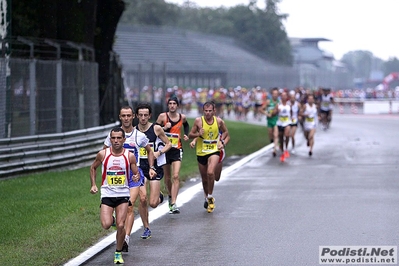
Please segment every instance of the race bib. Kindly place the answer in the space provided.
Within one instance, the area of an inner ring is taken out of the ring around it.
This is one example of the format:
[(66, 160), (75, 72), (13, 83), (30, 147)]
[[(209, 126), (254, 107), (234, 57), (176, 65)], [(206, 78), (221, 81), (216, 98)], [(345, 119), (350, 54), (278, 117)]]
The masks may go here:
[(314, 118), (312, 117), (307, 117), (306, 120), (306, 122), (313, 122), (314, 120)]
[(323, 106), (325, 107), (329, 107), (330, 105), (330, 103), (328, 102), (323, 102)]
[[(148, 154), (146, 149), (144, 148), (146, 147), (141, 147), (139, 151), (139, 155), (141, 159), (146, 159), (148, 158)], [(154, 151), (154, 145), (153, 143), (149, 143), (150, 146), (152, 151)]]
[(217, 146), (218, 140), (208, 140), (204, 139), (203, 141), (202, 148), (202, 152), (207, 153), (217, 152), (218, 150)]
[(167, 136), (171, 143), (172, 147), (176, 148), (178, 147), (179, 139), (179, 134), (175, 133), (173, 133), (165, 132), (166, 137)]
[(107, 175), (106, 176), (108, 185), (117, 187), (118, 186), (124, 186), (126, 181), (126, 172), (124, 171), (107, 171)]
[(289, 117), (284, 116), (280, 116), (279, 119), (281, 122), (288, 122), (289, 121)]
[(297, 123), (297, 119), (293, 118), (292, 121), (293, 124), (296, 124)]

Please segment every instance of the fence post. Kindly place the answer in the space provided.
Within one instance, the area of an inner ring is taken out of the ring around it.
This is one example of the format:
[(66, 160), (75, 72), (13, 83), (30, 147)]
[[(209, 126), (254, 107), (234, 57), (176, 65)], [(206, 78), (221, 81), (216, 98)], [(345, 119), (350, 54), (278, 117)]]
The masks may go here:
[(62, 74), (63, 76), (62, 69), (62, 61), (63, 60), (59, 59), (56, 64), (56, 132), (61, 134), (62, 130)]
[(29, 85), (30, 91), (29, 89), (30, 94), (29, 101), (30, 106), (29, 110), (30, 124), (30, 135), (35, 135), (36, 131), (36, 59), (31, 59), (29, 66)]
[(57, 43), (53, 41), (46, 39), (45, 38), (44, 42), (56, 48), (57, 52), (57, 60), (58, 60), (56, 64), (56, 132), (61, 134), (62, 130), (62, 68), (61, 51), (60, 44)]

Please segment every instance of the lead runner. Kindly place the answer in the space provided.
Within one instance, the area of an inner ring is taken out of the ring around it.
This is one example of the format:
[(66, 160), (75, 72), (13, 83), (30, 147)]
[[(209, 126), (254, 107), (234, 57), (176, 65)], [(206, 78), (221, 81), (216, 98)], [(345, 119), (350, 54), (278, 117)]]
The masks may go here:
[[(215, 104), (212, 102), (206, 102), (203, 106), (203, 116), (196, 118), (188, 137), (191, 139), (197, 138), (196, 147), (197, 160), (205, 197), (204, 208), (206, 208), (208, 213), (213, 213), (215, 206), (215, 198), (213, 197), (213, 193), (215, 178), (215, 172), (220, 156), (220, 152), (227, 144), (229, 140), (229, 133), (224, 121), (222, 119), (215, 116)], [(219, 131), (221, 132), (221, 136), (219, 138)]]

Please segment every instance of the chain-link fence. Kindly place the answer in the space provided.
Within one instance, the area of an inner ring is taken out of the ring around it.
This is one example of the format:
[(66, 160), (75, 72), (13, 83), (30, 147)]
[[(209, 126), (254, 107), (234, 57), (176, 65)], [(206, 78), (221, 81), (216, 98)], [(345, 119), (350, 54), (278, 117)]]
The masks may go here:
[(338, 89), (347, 89), (352, 88), (353, 80), (350, 74), (304, 67), (269, 66), (265, 68), (260, 68), (256, 66), (246, 65), (234, 65), (226, 66), (224, 71), (213, 71), (205, 66), (191, 66), (189, 69), (169, 63), (161, 64), (133, 64), (124, 66), (125, 74), (125, 83), (135, 97), (144, 100), (140, 90), (146, 87), (160, 87), (165, 88), (177, 85), (181, 87), (204, 87), (213, 88), (221, 86), (228, 87), (242, 86), (244, 87), (261, 86), (265, 88), (277, 87), (288, 88), (292, 89), (299, 86), (310, 88), (325, 87), (332, 87)]
[(78, 129), (99, 126), (99, 97), (98, 93), (97, 64), (93, 62), (79, 61), (53, 60), (21, 59), (10, 58), (9, 63), (10, 74), (9, 81), (9, 91), (5, 82), (6, 66), (5, 59), (0, 59), (0, 137), (12, 137), (64, 132)]

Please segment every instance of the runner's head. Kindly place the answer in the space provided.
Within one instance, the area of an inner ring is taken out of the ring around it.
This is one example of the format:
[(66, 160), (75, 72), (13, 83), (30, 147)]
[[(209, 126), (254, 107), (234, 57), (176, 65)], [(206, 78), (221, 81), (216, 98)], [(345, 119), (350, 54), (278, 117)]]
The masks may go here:
[(151, 117), (152, 109), (150, 104), (148, 103), (139, 103), (136, 108), (136, 116), (138, 117), (140, 125), (146, 125)]
[(274, 101), (276, 101), (278, 99), (279, 93), (279, 89), (276, 87), (272, 89), (271, 92), (271, 96)]
[(177, 97), (176, 96), (172, 96), (168, 101), (168, 106), (169, 112), (173, 113), (176, 112), (177, 108), (179, 105), (179, 101)]
[(215, 104), (212, 102), (205, 102), (203, 106), (203, 112), (205, 117), (209, 119), (211, 117), (215, 115)]
[(289, 98), (291, 102), (295, 102), (296, 100), (296, 94), (294, 90), (291, 90), (289, 94)]
[(286, 101), (287, 103), (288, 97), (287, 92), (283, 91), (281, 94), (281, 101), (285, 103)]
[(120, 150), (122, 147), (123, 149), (123, 144), (125, 141), (125, 131), (120, 127), (115, 127), (111, 129), (110, 136), (112, 148), (115, 150)]
[(128, 106), (123, 106), (120, 110), (119, 118), (122, 124), (122, 127), (126, 129), (130, 128), (132, 125), (132, 124), (134, 117), (134, 113), (132, 107)]
[(314, 104), (314, 95), (312, 94), (308, 94), (307, 97), (307, 103), (312, 104)]
[(322, 88), (322, 91), (324, 95), (328, 95), (330, 93), (331, 89), (329, 88)]

